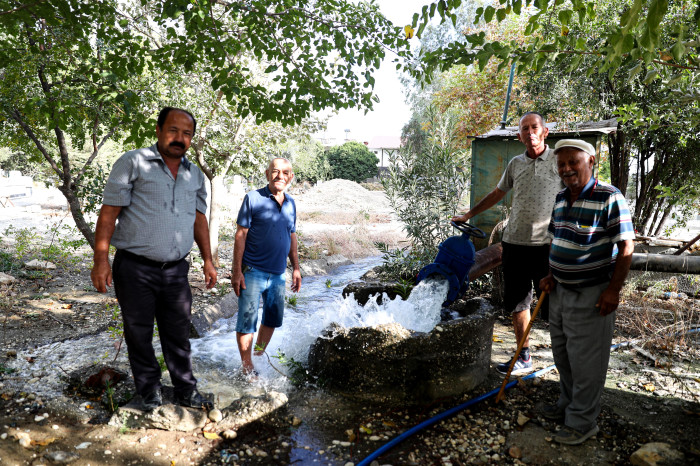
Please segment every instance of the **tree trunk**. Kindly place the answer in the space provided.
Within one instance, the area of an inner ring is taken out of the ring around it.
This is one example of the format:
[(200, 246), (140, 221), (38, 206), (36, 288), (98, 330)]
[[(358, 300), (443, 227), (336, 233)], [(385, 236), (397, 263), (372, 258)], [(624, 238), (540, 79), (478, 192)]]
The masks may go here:
[(219, 244), (219, 232), (221, 220), (221, 214), (222, 212), (220, 198), (225, 195), (226, 189), (223, 183), (224, 178), (223, 175), (215, 175), (210, 181), (211, 192), (209, 218), (209, 230), (211, 250), (213, 262), (216, 267), (220, 267), (220, 263), (218, 250)]
[(80, 201), (73, 190), (66, 186), (66, 184), (70, 185), (71, 181), (69, 180), (58, 188), (66, 198), (73, 219), (78, 229), (85, 238), (92, 249), (94, 250), (95, 246), (95, 233), (85, 218), (81, 208)]
[(626, 195), (627, 184), (629, 180), (630, 154), (629, 145), (627, 144), (624, 129), (622, 129), (607, 136), (610, 155), (611, 183), (619, 189), (623, 195)]
[(654, 232), (654, 236), (660, 236), (667, 221), (673, 209), (673, 207), (669, 202), (664, 210), (664, 211), (663, 215), (658, 224)]

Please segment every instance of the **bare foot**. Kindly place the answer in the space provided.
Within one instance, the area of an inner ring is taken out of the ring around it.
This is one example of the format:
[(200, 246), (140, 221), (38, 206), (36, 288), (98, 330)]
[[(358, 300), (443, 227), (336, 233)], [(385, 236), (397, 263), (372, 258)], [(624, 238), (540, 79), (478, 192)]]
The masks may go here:
[(245, 375), (249, 375), (255, 373), (254, 365), (253, 365), (252, 361), (242, 361), (242, 370)]

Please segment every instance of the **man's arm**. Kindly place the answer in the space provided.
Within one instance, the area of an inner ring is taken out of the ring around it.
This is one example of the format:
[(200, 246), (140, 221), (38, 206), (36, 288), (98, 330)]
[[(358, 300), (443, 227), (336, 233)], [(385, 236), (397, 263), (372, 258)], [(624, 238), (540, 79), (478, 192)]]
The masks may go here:
[(293, 269), (291, 291), (296, 293), (300, 290), (301, 286), (302, 277), (301, 276), (298, 256), (297, 243), (297, 238), (296, 233), (291, 233), (291, 242), (289, 254), (289, 258)]
[(217, 281), (217, 271), (213, 264), (209, 235), (209, 230), (206, 215), (197, 210), (194, 225), (194, 238), (199, 248), (201, 256), (204, 262), (203, 270), (206, 288), (210, 289), (214, 287)]
[(607, 315), (616, 310), (619, 304), (619, 300), (620, 294), (631, 265), (634, 248), (634, 243), (631, 239), (617, 242), (618, 252), (612, 278), (608, 286), (601, 295), (596, 306), (600, 308), (599, 312), (601, 316)]
[(95, 233), (95, 246), (93, 258), (93, 267), (91, 271), (91, 279), (94, 287), (100, 292), (106, 292), (106, 288), (112, 286), (112, 272), (109, 260), (109, 247), (115, 228), (117, 218), (121, 211), (122, 207), (118, 206), (103, 205), (98, 216)]
[(465, 222), (477, 215), (487, 210), (503, 199), (506, 194), (506, 192), (496, 187), (475, 205), (472, 209), (461, 215), (453, 217), (451, 221), (460, 222)]
[(246, 239), (249, 229), (238, 225), (237, 226), (234, 243), (234, 246), (231, 282), (236, 296), (240, 296), (241, 290), (246, 289), (245, 280), (242, 269), (242, 260), (245, 248)]

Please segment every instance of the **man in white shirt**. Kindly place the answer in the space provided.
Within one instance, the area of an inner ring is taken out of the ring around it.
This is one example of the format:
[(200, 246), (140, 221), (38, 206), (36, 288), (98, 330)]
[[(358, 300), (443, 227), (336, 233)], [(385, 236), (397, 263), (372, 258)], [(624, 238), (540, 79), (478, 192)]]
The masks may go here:
[[(555, 154), (544, 142), (549, 131), (541, 114), (535, 112), (527, 112), (520, 120), (517, 138), (526, 146), (526, 151), (510, 161), (497, 186), (466, 213), (453, 217), (453, 221), (464, 222), (487, 210), (502, 200), (508, 191), (513, 190), (512, 209), (502, 237), (503, 254), (502, 259), (505, 294), (504, 304), (506, 311), (512, 313), (515, 334), (518, 342), (523, 338), (530, 320), (530, 306), (532, 301), (533, 285), (539, 296), (539, 280), (549, 274), (549, 240), (547, 233), (555, 197), (564, 187), (558, 174)], [(530, 354), (528, 336), (511, 374), (516, 375), (532, 372), (532, 360)], [(508, 361), (497, 366), (499, 372), (506, 374), (510, 365)], [(543, 320), (548, 316), (546, 300), (541, 309)]]

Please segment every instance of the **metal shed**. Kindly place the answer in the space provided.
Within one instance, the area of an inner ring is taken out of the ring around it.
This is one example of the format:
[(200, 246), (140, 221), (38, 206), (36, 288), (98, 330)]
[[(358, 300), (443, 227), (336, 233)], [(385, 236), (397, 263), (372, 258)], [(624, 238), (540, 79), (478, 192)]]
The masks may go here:
[[(499, 129), (475, 137), (472, 143), (471, 172), (470, 207), (474, 205), (496, 187), (507, 165), (511, 159), (525, 151), (525, 146), (517, 138), (518, 127), (507, 127), (503, 129)], [(548, 123), (549, 133), (546, 143), (552, 148), (558, 140), (571, 138), (582, 139), (590, 143), (596, 148), (598, 165), (600, 161), (600, 152), (602, 135), (615, 132), (617, 128), (617, 119), (613, 119), (597, 122), (587, 122), (564, 126), (556, 123)], [(473, 218), (470, 222), (487, 233), (487, 239), (474, 241), (476, 248), (480, 249), (488, 245), (488, 238), (495, 226), (507, 216), (507, 210), (512, 206), (512, 193), (509, 192), (497, 205)], [(495, 241), (501, 241), (499, 236)], [(562, 127), (561, 132), (556, 129)]]

